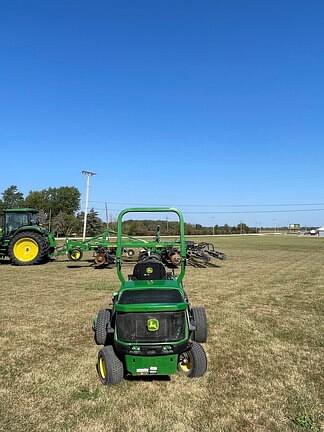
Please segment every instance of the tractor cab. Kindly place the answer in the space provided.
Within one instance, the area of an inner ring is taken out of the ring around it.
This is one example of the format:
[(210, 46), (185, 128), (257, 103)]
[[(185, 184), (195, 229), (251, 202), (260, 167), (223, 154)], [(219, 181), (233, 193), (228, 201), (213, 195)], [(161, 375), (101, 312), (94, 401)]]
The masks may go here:
[(38, 225), (38, 212), (36, 209), (28, 208), (19, 208), (17, 209), (8, 209), (4, 210), (2, 230), (2, 233), (5, 238), (11, 237), (19, 228), (24, 227)]

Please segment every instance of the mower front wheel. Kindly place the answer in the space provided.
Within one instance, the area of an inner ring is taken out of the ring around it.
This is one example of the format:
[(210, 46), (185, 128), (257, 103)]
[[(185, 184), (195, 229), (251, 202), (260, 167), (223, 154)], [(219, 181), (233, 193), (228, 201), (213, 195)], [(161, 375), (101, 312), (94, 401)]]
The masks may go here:
[(102, 384), (106, 385), (113, 384), (118, 384), (123, 379), (124, 375), (124, 369), (123, 364), (116, 355), (112, 346), (106, 346), (99, 351), (98, 356), (97, 370), (99, 378)]
[(108, 341), (109, 337), (108, 330), (108, 325), (110, 328), (111, 310), (107, 309), (103, 309), (105, 310), (100, 310), (97, 316), (96, 321), (94, 328), (94, 338), (97, 345), (106, 345)]
[(207, 340), (207, 335), (208, 329), (206, 312), (204, 307), (193, 307), (192, 310), (192, 315), (195, 323), (196, 329), (193, 333), (192, 337), (192, 341), (193, 340), (200, 343), (205, 343)]
[(178, 371), (190, 378), (194, 378), (203, 376), (207, 369), (207, 358), (205, 352), (203, 348), (200, 344), (196, 342), (192, 342), (191, 348), (187, 351), (179, 355), (178, 366)]

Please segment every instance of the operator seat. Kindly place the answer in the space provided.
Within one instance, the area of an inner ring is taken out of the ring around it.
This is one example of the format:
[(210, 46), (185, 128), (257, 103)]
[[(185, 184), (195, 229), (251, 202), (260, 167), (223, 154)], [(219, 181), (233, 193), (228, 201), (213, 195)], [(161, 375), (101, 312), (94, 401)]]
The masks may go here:
[(143, 261), (138, 262), (135, 266), (133, 271), (132, 280), (163, 280), (167, 279), (167, 273), (165, 268), (161, 261), (157, 260), (153, 258), (148, 258)]

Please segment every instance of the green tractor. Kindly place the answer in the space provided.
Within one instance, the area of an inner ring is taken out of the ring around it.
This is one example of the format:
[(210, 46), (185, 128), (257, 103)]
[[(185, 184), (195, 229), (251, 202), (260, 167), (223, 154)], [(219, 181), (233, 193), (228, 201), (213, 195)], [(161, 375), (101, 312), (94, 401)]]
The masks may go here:
[(4, 257), (8, 256), (12, 264), (19, 265), (30, 265), (43, 263), (53, 256), (56, 244), (54, 237), (49, 231), (39, 225), (38, 218), (38, 211), (30, 208), (20, 208), (16, 209), (6, 209), (3, 211), (2, 220), (0, 227), (0, 257)]
[[(105, 385), (118, 383), (126, 376), (138, 376), (171, 375), (178, 372), (190, 378), (200, 377), (207, 371), (207, 360), (205, 352), (201, 344), (207, 341), (207, 319), (204, 307), (191, 307), (183, 285), (187, 255), (183, 217), (180, 211), (174, 208), (133, 208), (124, 210), (119, 214), (117, 222), (117, 240), (116, 261), (117, 273), (121, 284), (118, 292), (113, 293), (112, 308), (100, 310), (93, 322), (94, 338), (97, 345), (103, 345), (98, 354), (97, 370), (100, 381)], [(145, 244), (145, 253), (139, 254), (139, 258), (127, 280), (122, 270), (122, 256), (124, 248), (143, 248), (143, 242), (132, 239), (124, 239), (122, 235), (122, 220), (125, 214), (131, 212), (175, 212), (179, 219), (180, 237), (179, 241), (161, 241), (158, 233), (155, 239)], [(172, 247), (180, 253), (179, 275), (175, 275), (174, 271), (168, 272), (161, 258), (161, 250)]]

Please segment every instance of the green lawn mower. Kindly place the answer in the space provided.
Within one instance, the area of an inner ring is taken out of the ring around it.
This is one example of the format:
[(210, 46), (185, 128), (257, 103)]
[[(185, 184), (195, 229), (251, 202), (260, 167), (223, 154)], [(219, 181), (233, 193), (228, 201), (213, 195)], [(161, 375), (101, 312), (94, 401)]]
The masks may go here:
[[(184, 221), (181, 212), (174, 208), (133, 208), (124, 210), (119, 214), (117, 222), (117, 239), (116, 262), (117, 273), (121, 284), (118, 292), (113, 293), (112, 308), (99, 311), (93, 323), (94, 338), (97, 345), (103, 345), (98, 354), (97, 371), (101, 382), (106, 385), (119, 383), (125, 376), (138, 376), (171, 375), (178, 372), (190, 378), (201, 377), (207, 370), (207, 360), (205, 352), (201, 344), (207, 341), (207, 320), (204, 307), (191, 307), (183, 285), (183, 280), (185, 273), (187, 251), (184, 232)], [(173, 212), (179, 217), (179, 241), (161, 241), (159, 236), (145, 244), (146, 253), (141, 255), (132, 272), (126, 280), (122, 270), (122, 255), (125, 248), (143, 248), (143, 242), (132, 239), (124, 239), (122, 235), (122, 219), (129, 212)], [(176, 276), (174, 271), (168, 272), (161, 259), (161, 249), (178, 248), (180, 257), (179, 272)]]

